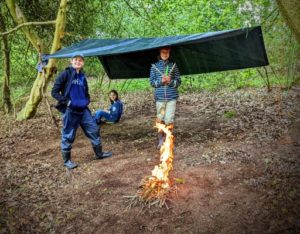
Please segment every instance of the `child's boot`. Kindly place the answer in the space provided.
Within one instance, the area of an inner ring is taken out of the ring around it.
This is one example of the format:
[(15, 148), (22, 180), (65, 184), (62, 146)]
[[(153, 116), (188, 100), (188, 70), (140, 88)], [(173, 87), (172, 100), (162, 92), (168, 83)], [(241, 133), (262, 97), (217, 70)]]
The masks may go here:
[(103, 159), (109, 157), (113, 156), (112, 155), (112, 152), (103, 152), (102, 149), (102, 145), (95, 145), (97, 146), (93, 146), (93, 149), (95, 153), (95, 159)]
[(68, 168), (69, 169), (73, 169), (77, 167), (78, 165), (72, 161), (71, 160), (71, 152), (69, 151), (62, 151), (62, 155), (64, 162), (64, 166)]
[(162, 130), (161, 132), (158, 132), (158, 144), (157, 149), (160, 150), (160, 149), (163, 144), (165, 140), (165, 134)]
[[(165, 140), (165, 134), (161, 129), (158, 133), (158, 142), (157, 149), (160, 150), (160, 149), (163, 144)], [(157, 118), (156, 121), (156, 125), (157, 123), (164, 124), (166, 123), (164, 121)]]

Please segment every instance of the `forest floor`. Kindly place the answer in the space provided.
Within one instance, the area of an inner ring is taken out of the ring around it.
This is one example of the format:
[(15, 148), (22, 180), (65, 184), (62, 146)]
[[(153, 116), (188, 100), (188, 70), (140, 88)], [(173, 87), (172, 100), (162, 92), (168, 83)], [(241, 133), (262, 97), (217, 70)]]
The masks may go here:
[(141, 180), (148, 175), (158, 162), (156, 131), (153, 127), (155, 116), (155, 108), (151, 93), (129, 94), (123, 97), (126, 107), (125, 115), (119, 124), (102, 126), (101, 133), (104, 149), (113, 151), (114, 156), (105, 160), (95, 161), (90, 143), (80, 129), (73, 147), (73, 160), (79, 164), (78, 168), (70, 171), (63, 167), (60, 152), (60, 132), (50, 122), (45, 108), (41, 108), (35, 119), (24, 122), (16, 122), (4, 116), (0, 117), (0, 233), (240, 233), (300, 233), (299, 203), (300, 115), (300, 86), (288, 91), (276, 89), (269, 93), (259, 89), (244, 89), (232, 92), (227, 91), (194, 93), (181, 95), (178, 104), (174, 134), (176, 138), (175, 145), (174, 169), (171, 173), (172, 178), (179, 178), (181, 182), (177, 184), (177, 194), (171, 194), (172, 200), (169, 204), (169, 208), (143, 208), (139, 206), (129, 208), (124, 196), (134, 195), (137, 191)]

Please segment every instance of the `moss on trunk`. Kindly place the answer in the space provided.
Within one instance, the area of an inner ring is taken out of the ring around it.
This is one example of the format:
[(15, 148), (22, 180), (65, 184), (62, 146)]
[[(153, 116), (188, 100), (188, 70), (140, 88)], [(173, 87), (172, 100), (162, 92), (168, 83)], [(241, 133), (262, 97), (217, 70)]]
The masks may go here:
[[(10, 94), (10, 53), (7, 35), (3, 35), (5, 36), (2, 36), (3, 54), (4, 59), (3, 62), (4, 71), (3, 80), (3, 86), (2, 90), (3, 92), (3, 96), (2, 96), (4, 112), (6, 113), (10, 113), (12, 110), (12, 106)], [(5, 32), (6, 30), (5, 24), (1, 9), (0, 10), (0, 32)]]
[[(56, 59), (50, 59), (45, 69), (45, 75), (39, 72), (31, 90), (30, 96), (23, 109), (18, 113), (17, 118), (19, 120), (23, 120), (31, 118), (35, 115), (39, 104), (42, 100), (44, 91), (46, 91), (47, 86), (50, 80), (53, 76), (53, 71), (56, 64)], [(67, 8), (69, 0), (61, 0), (56, 20), (55, 31), (51, 49), (50, 53), (54, 53), (61, 48), (61, 39), (63, 38), (66, 22), (66, 18)], [(30, 41), (34, 46), (35, 42), (35, 47), (40, 52), (40, 45), (42, 45), (42, 41), (38, 39), (35, 35), (37, 35), (32, 29), (28, 30), (27, 26), (26, 26), (27, 30), (25, 33)], [(16, 7), (10, 6), (10, 9), (16, 9)], [(5, 0), (10, 3), (14, 0)], [(20, 16), (24, 14), (19, 13)], [(22, 18), (25, 19), (25, 17)]]

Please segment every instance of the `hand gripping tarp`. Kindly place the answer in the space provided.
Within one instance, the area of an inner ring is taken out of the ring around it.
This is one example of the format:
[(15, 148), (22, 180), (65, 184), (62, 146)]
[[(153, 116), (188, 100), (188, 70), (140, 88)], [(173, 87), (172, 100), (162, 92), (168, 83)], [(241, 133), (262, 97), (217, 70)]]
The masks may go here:
[(71, 57), (76, 53), (82, 54), (86, 57), (93, 56), (97, 56), (101, 62), (108, 76), (112, 79), (140, 78), (149, 77), (150, 69), (151, 64), (157, 61), (159, 53), (159, 48), (165, 46), (171, 46), (171, 55), (170, 59), (177, 63), (181, 75), (185, 75), (248, 68), (268, 65), (268, 60), (264, 45), (262, 32), (260, 26), (257, 27), (204, 33), (191, 35), (150, 38), (116, 39), (87, 39), (68, 47), (48, 56), (50, 58), (67, 58)]

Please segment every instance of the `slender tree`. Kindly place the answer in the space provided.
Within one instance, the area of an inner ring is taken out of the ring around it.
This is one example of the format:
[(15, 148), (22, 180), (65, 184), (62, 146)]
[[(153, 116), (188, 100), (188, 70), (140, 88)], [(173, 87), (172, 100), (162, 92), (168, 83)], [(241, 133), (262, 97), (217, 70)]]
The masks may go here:
[[(28, 119), (34, 116), (37, 110), (39, 104), (43, 98), (43, 94), (48, 84), (54, 73), (56, 63), (56, 59), (50, 59), (45, 69), (45, 72), (40, 72), (38, 73), (32, 88), (31, 91), (30, 96), (24, 108), (18, 114), (17, 119), (20, 120)], [(50, 53), (53, 53), (61, 48), (61, 39), (63, 38), (65, 29), (67, 12), (69, 0), (61, 0), (60, 3), (56, 19), (55, 30)], [(39, 53), (45, 53), (43, 41), (39, 38), (37, 33), (30, 24), (21, 28), (21, 29), (25, 34), (27, 38)], [(26, 23), (27, 21), (23, 13), (16, 3), (12, 0), (5, 0), (11, 15), (14, 20), (18, 25)]]
[(277, 0), (277, 4), (280, 11), (287, 24), (293, 32), (298, 42), (300, 43), (300, 5), (299, 0)]
[[(10, 94), (10, 53), (7, 35), (3, 35), (1, 40), (2, 44), (3, 53), (4, 61), (3, 68), (4, 66), (3, 85), (3, 97), (2, 95), (4, 111), (6, 113), (10, 113), (12, 109), (12, 104)], [(6, 30), (4, 18), (2, 14), (2, 7), (0, 10), (0, 32), (5, 32)]]
[[(5, 0), (10, 13), (14, 21), (17, 25), (21, 25), (27, 22), (27, 20), (19, 6), (16, 4), (15, 0)], [(42, 51), (44, 47), (43, 42), (39, 37), (37, 33), (32, 26), (28, 25), (29, 26), (22, 27), (21, 30), (23, 31), (27, 38), (31, 43), (34, 48), (38, 51), (41, 49)]]

